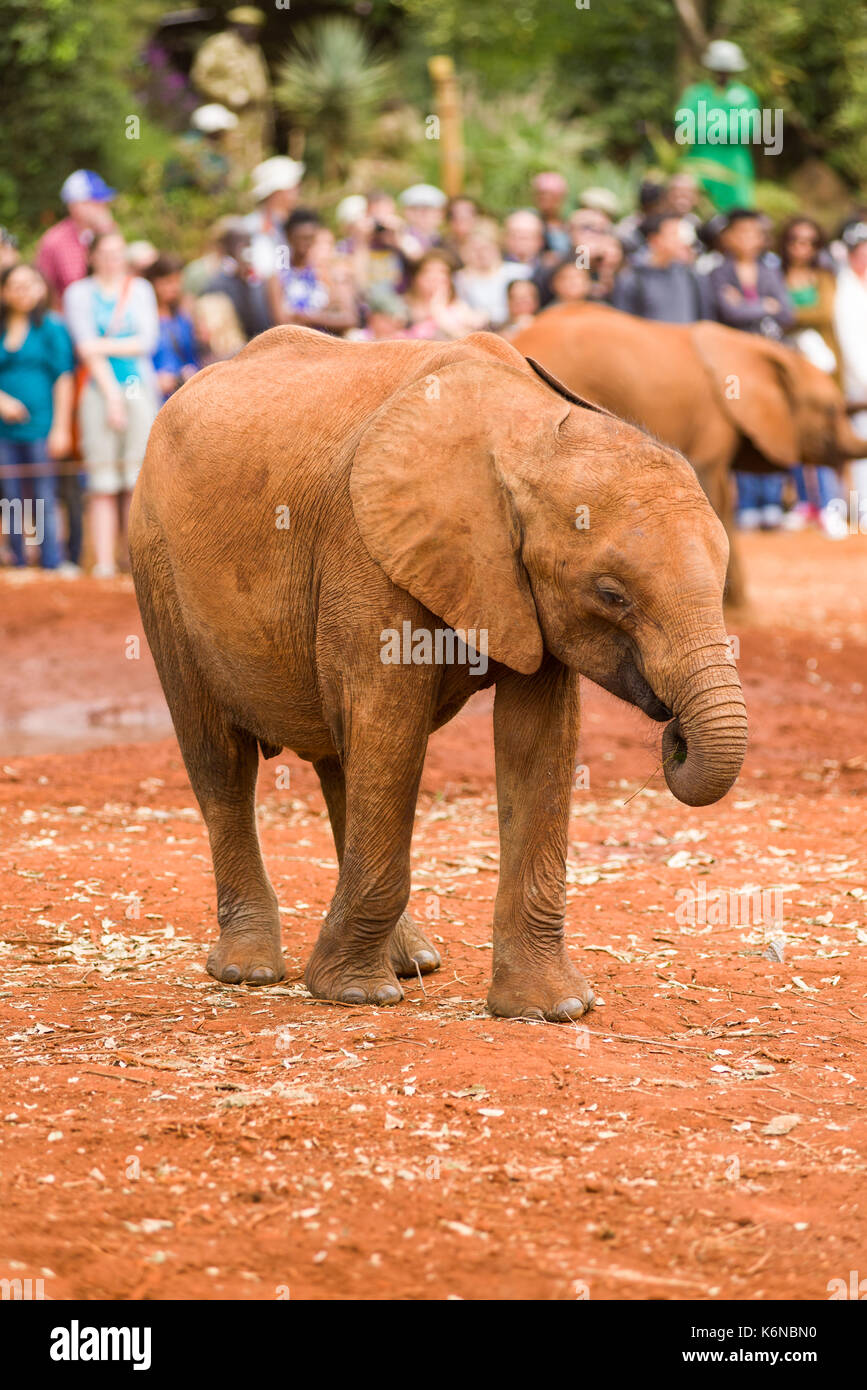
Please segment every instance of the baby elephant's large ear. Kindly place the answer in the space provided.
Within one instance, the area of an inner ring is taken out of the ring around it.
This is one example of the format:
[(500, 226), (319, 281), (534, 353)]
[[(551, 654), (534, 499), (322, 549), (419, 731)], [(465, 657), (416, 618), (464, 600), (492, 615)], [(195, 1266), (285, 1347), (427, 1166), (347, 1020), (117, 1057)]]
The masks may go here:
[(530, 584), (520, 556), (521, 533), (509, 486), (519, 470), (530, 472), (556, 448), (556, 429), (569, 410), (530, 378), (506, 366), (469, 360), (445, 366), (396, 393), (377, 413), (360, 439), (352, 469), (350, 494), (358, 527), (370, 554), (393, 581), (454, 629), (486, 631), (488, 657), (528, 675), (538, 668), (544, 651)]

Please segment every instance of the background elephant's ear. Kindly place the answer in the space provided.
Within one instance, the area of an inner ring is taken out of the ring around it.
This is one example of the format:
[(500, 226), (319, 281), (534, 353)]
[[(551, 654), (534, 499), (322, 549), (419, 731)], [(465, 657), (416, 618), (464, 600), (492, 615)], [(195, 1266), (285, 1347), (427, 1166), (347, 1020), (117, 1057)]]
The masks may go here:
[(786, 349), (761, 337), (707, 322), (702, 322), (692, 326), (691, 335), (700, 359), (711, 376), (719, 399), (729, 417), (741, 432), (747, 436), (758, 452), (772, 464), (788, 468), (799, 459), (799, 448), (790, 395), (791, 384)]
[(388, 576), (452, 628), (486, 630), (488, 657), (525, 674), (533, 673), (542, 661), (543, 643), (529, 582), (520, 557), (520, 527), (509, 488), (518, 467), (550, 455), (557, 445), (556, 429), (568, 412), (562, 402), (552, 401), (533, 379), (502, 365), (470, 359), (438, 369), (394, 395), (377, 413), (360, 439), (353, 462), (350, 485), (354, 514), (367, 550)]

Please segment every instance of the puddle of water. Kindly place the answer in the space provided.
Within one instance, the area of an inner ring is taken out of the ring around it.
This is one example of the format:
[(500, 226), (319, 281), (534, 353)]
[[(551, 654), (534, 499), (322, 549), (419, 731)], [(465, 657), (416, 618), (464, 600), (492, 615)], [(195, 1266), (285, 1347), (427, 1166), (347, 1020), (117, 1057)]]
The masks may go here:
[(112, 744), (159, 740), (172, 735), (173, 729), (168, 709), (164, 702), (155, 700), (151, 703), (136, 702), (126, 705), (69, 701), (27, 710), (15, 717), (0, 717), (0, 756), (7, 757), (79, 752)]

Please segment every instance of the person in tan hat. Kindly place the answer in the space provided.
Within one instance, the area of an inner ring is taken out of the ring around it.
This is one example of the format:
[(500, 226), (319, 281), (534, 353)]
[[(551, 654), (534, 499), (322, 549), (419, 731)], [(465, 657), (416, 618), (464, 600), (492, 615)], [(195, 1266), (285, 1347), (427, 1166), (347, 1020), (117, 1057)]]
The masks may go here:
[(251, 6), (240, 6), (227, 13), (230, 28), (205, 40), (197, 54), (191, 72), (192, 83), (208, 102), (221, 104), (237, 117), (237, 126), (225, 133), (225, 151), (238, 181), (263, 159), (266, 147), (271, 141), (273, 126), (270, 79), (265, 59), (259, 44), (260, 30), (266, 19), (263, 12)]

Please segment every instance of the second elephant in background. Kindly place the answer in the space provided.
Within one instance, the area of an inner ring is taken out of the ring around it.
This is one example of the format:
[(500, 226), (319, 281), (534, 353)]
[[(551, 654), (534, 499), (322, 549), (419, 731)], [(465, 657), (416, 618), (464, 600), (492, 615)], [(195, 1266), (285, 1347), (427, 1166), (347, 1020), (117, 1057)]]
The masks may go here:
[(803, 464), (840, 468), (847, 459), (867, 456), (867, 443), (852, 430), (841, 391), (831, 378), (793, 350), (761, 337), (706, 321), (685, 325), (650, 322), (605, 306), (571, 305), (548, 309), (512, 341), (517, 350), (539, 362), (574, 391), (650, 431), (663, 442), (682, 451), (694, 466), (705, 492), (727, 529), (731, 548), (726, 591), (727, 602), (736, 607), (746, 601), (746, 587), (735, 538), (731, 480), (731, 472), (761, 472)]

